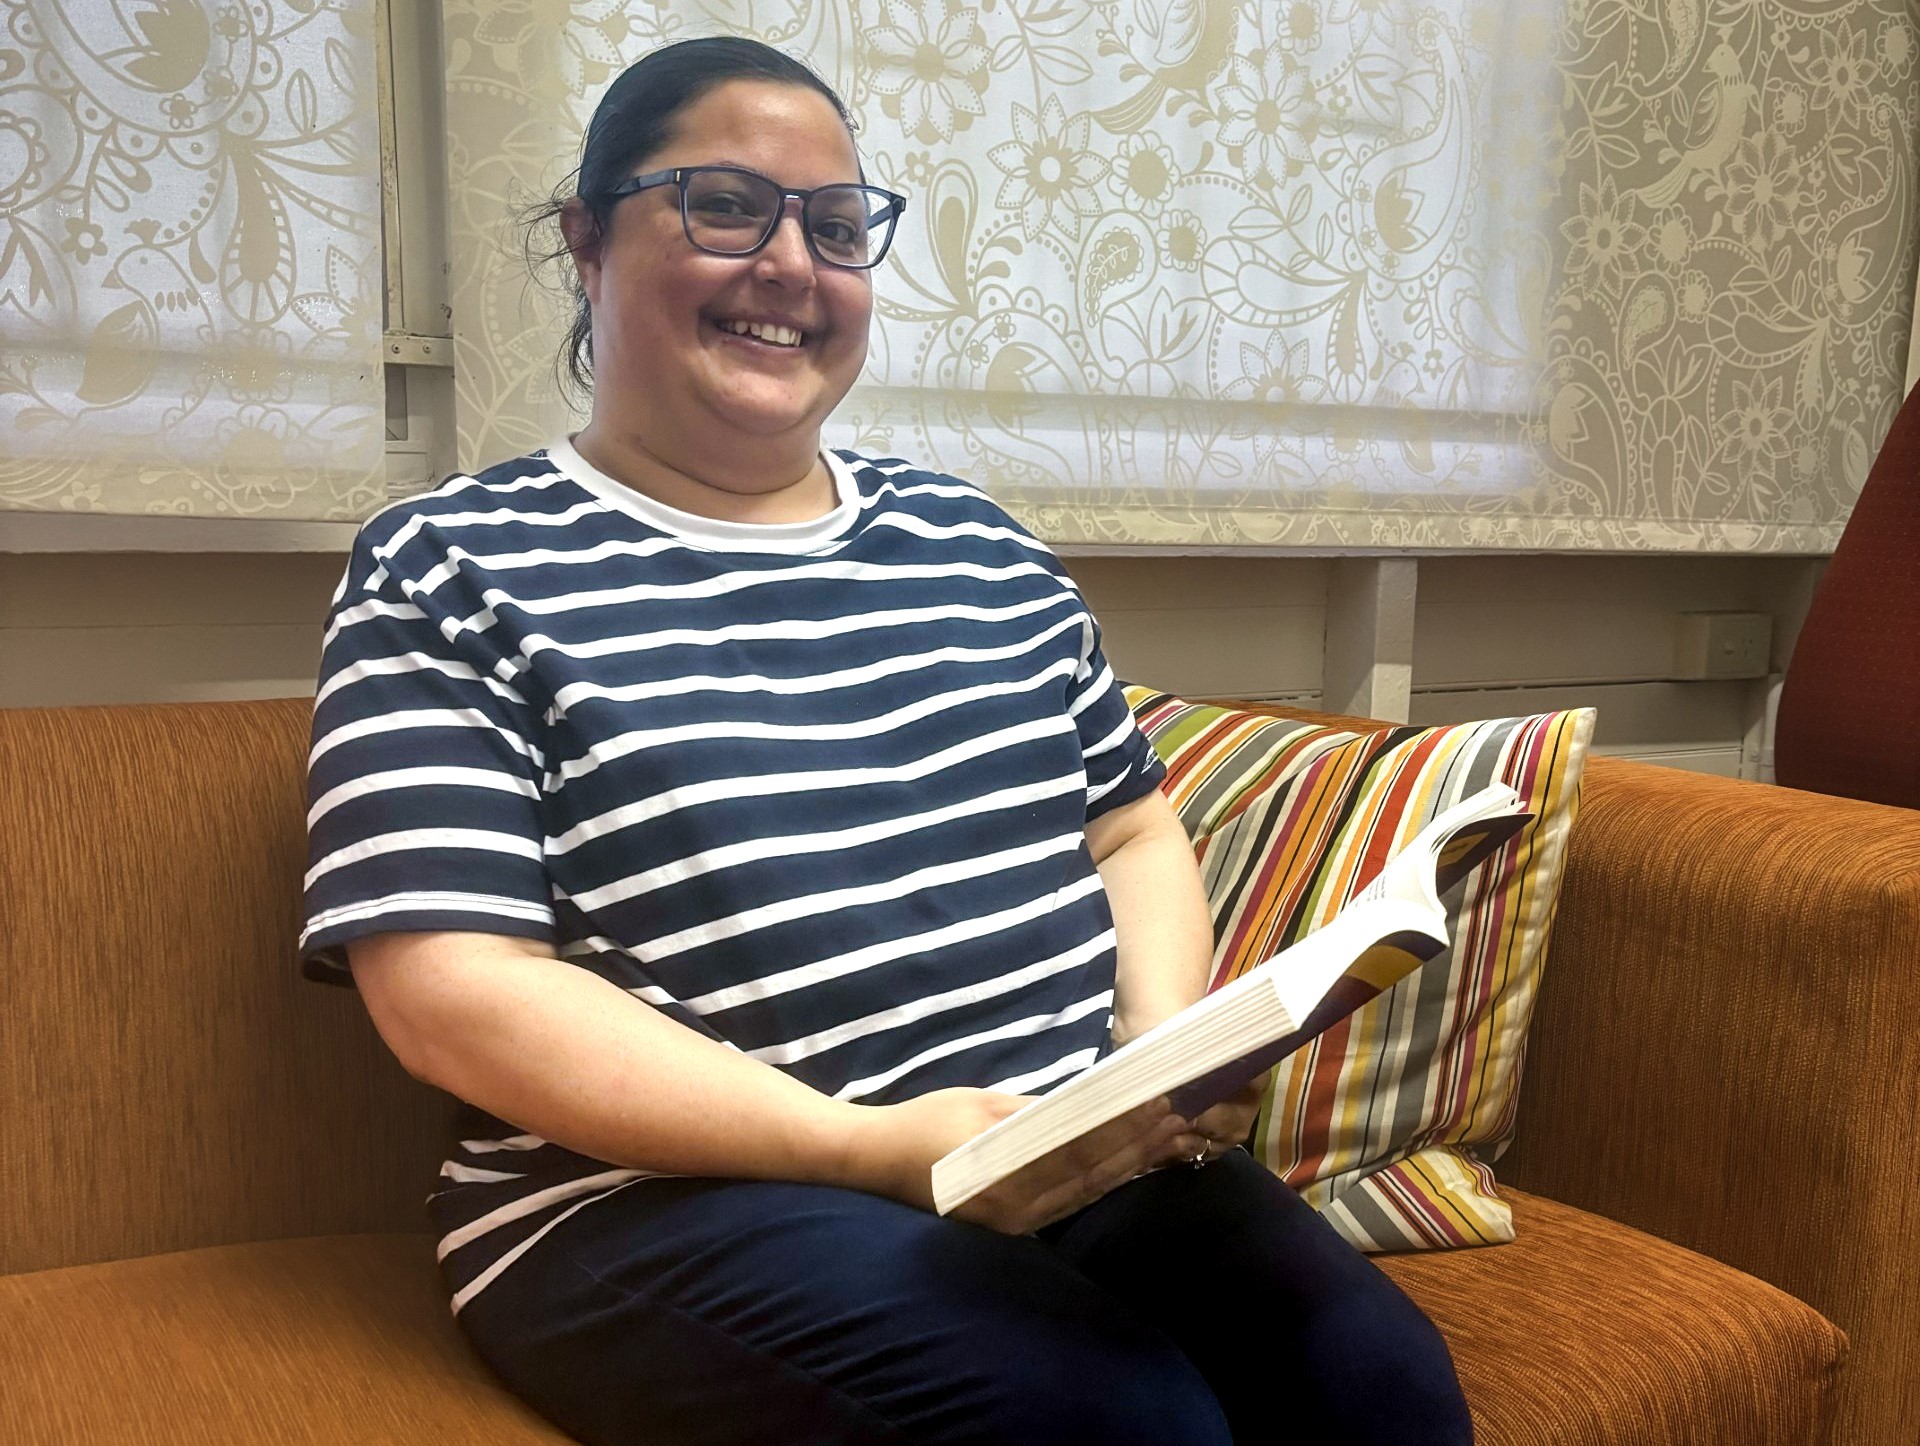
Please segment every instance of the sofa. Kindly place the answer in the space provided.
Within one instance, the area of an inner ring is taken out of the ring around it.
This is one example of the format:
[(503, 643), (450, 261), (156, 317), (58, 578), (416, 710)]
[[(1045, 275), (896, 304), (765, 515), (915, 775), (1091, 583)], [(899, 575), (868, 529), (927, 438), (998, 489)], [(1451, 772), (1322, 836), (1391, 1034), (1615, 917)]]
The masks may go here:
[[(535, 1443), (565, 1439), (508, 1396), (465, 1346), (445, 1306), (422, 1206), (450, 1129), (450, 1102), (399, 1069), (350, 993), (301, 982), (293, 961), (301, 878), (308, 699), (0, 711), (0, 1179), (0, 1443)], [(1485, 1446), (1830, 1443), (1914, 1446), (1920, 1425), (1920, 812), (1592, 758), (1531, 1040), (1516, 1143), (1497, 1166), (1519, 1233), (1512, 1245), (1381, 1259), (1448, 1336)]]

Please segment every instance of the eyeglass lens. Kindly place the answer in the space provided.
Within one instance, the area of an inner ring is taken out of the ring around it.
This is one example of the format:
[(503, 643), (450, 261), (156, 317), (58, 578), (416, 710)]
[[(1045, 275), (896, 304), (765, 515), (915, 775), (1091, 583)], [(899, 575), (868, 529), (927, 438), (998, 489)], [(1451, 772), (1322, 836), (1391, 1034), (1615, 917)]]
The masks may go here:
[[(685, 177), (685, 215), (690, 237), (697, 246), (726, 255), (753, 251), (772, 232), (784, 208), (784, 197), (776, 186), (762, 178), (731, 171), (694, 170)], [(894, 223), (893, 211), (879, 194), (859, 185), (845, 184), (817, 189), (807, 201), (801, 221), (816, 253), (835, 264), (862, 267), (884, 251)]]

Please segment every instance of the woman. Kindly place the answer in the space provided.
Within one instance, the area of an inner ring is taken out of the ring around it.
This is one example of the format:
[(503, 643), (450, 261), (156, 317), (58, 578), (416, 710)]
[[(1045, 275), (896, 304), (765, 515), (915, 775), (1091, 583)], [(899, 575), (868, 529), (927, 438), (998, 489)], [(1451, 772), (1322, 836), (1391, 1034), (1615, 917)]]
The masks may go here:
[(307, 969), (357, 984), (379, 1030), (409, 1071), (468, 1102), (464, 1130), (431, 1203), (458, 1320), (510, 1388), (586, 1442), (1456, 1442), (1471, 1434), (1443, 1344), (1413, 1306), (1242, 1150), (1258, 1089), (1188, 1122), (1151, 1105), (1019, 1173), (945, 1220), (930, 1213), (930, 1165), (962, 1141), (1200, 995), (1210, 955), (1209, 922), (1191, 853), (1099, 649), (1097, 629), (1056, 561), (973, 487), (896, 461), (821, 452), (820, 427), (863, 366), (877, 263), (902, 204), (863, 180), (845, 107), (811, 71), (752, 41), (701, 39), (658, 50), (616, 80), (589, 126), (575, 195), (558, 211), (582, 299), (573, 362), (593, 375), (592, 420), (576, 437), (386, 510), (363, 528), (328, 624), (311, 764)]

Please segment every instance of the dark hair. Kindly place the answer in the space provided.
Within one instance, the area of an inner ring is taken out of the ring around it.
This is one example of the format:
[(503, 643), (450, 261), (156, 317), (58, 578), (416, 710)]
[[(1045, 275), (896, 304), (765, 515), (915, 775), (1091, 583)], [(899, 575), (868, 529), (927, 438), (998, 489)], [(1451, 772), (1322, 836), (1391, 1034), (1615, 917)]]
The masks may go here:
[[(588, 206), (596, 233), (604, 227), (611, 209), (606, 194), (626, 176), (634, 163), (668, 144), (681, 111), (724, 82), (737, 79), (761, 80), (811, 89), (831, 102), (851, 135), (856, 131), (852, 116), (838, 94), (807, 65), (764, 43), (743, 37), (723, 36), (682, 40), (654, 50), (623, 71), (602, 96), (586, 131), (579, 166), (547, 197), (521, 213), (528, 259), (534, 269), (570, 260), (571, 251), (558, 224), (564, 207), (577, 195)], [(576, 273), (566, 264), (562, 283), (573, 299), (571, 324), (557, 364), (563, 388), (583, 397), (591, 392), (592, 354), (590, 305)]]

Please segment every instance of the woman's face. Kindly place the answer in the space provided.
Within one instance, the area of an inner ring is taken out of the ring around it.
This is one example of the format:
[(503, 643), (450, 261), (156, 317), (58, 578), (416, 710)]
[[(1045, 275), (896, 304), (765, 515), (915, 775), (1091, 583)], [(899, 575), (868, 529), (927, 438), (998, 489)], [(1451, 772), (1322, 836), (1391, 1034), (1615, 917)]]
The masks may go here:
[[(634, 435), (656, 456), (680, 466), (736, 439), (756, 438), (796, 455), (818, 449), (818, 428), (854, 382), (865, 361), (872, 302), (870, 274), (816, 262), (801, 233), (798, 205), (791, 205), (765, 248), (746, 258), (710, 254), (693, 247), (682, 226), (677, 187), (665, 184), (617, 202), (598, 247), (575, 254), (594, 319), (595, 424)], [(755, 170), (794, 190), (860, 180), (857, 156), (846, 128), (829, 100), (807, 88), (754, 80), (725, 81), (679, 112), (668, 144), (628, 166), (629, 175), (690, 165), (725, 164)], [(729, 330), (747, 322), (773, 323), (800, 333), (798, 345), (782, 345)]]

